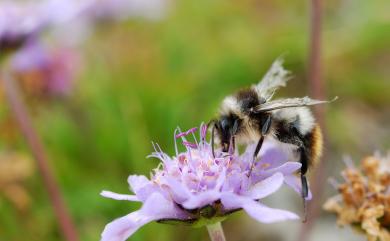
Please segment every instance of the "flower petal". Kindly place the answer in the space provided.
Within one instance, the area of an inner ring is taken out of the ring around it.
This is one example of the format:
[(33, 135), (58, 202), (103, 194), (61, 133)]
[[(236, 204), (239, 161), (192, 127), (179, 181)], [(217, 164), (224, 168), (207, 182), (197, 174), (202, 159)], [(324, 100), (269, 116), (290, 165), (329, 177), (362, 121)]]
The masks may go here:
[[(279, 144), (277, 144), (277, 142), (267, 139), (266, 138), (259, 153), (260, 160), (264, 160), (270, 163), (271, 164), (270, 168), (274, 167), (279, 166), (285, 162), (288, 161), (288, 157), (285, 152), (281, 149)], [(250, 160), (251, 162), (256, 146), (256, 144), (251, 144), (253, 145), (248, 145), (241, 157), (244, 160)]]
[(230, 171), (230, 174), (227, 176), (222, 188), (222, 192), (232, 191), (238, 193), (241, 188), (241, 184), (243, 179), (248, 177), (244, 174), (242, 172), (238, 171)]
[(150, 179), (149, 181), (145, 176), (141, 175), (130, 175), (128, 178), (128, 182), (132, 191), (135, 193), (140, 189), (150, 183)]
[(220, 189), (221, 189), (223, 185), (226, 180), (226, 168), (223, 168), (218, 177), (216, 181), (216, 183), (214, 189), (216, 191), (220, 191)]
[(147, 200), (147, 199), (152, 193), (156, 192), (159, 188), (154, 185), (153, 184), (153, 183), (144, 176), (140, 175), (130, 175), (128, 178), (128, 182), (130, 186), (130, 188), (135, 194), (139, 200), (143, 202)]
[(224, 207), (229, 210), (230, 209), (243, 208), (247, 213), (250, 216), (256, 220), (263, 223), (270, 223), (288, 220), (300, 218), (295, 214), (291, 212), (283, 210), (270, 208), (251, 199), (247, 197), (240, 196), (233, 193), (224, 193), (221, 197), (221, 201)]
[(129, 237), (142, 226), (151, 221), (155, 219), (152, 216), (144, 215), (141, 210), (140, 211), (136, 211), (125, 216), (117, 219), (106, 225), (103, 232), (101, 236), (101, 241), (125, 241)]
[(107, 191), (104, 190), (99, 194), (104, 197), (113, 199), (118, 200), (136, 201), (141, 201), (134, 195), (130, 195), (114, 193), (115, 192)]
[(301, 168), (302, 164), (298, 162), (288, 162), (276, 167), (264, 170), (261, 170), (259, 171), (260, 175), (265, 175), (263, 176), (270, 175), (271, 175), (277, 172), (279, 172), (285, 175), (288, 175), (293, 173)]
[(161, 193), (152, 193), (141, 208), (142, 212), (151, 216), (158, 217), (157, 219), (168, 218), (180, 219), (184, 219), (188, 218), (188, 214), (183, 211), (184, 210), (179, 209), (173, 201), (174, 200), (169, 200), (164, 197)]
[(260, 199), (265, 197), (275, 192), (280, 188), (283, 183), (284, 178), (282, 173), (276, 173), (271, 176), (259, 182), (250, 188), (247, 193), (244, 194), (254, 199)]
[(165, 198), (159, 193), (152, 193), (149, 197), (144, 204), (140, 210), (136, 211), (125, 216), (115, 220), (107, 225), (103, 231), (101, 241), (124, 241), (142, 226), (152, 221), (166, 218), (183, 219), (189, 219), (190, 217), (185, 213), (181, 210), (177, 208), (173, 202)]
[(271, 168), (279, 166), (288, 161), (288, 156), (279, 145), (272, 141), (267, 141), (269, 142), (265, 142), (261, 149), (260, 154), (260, 160), (265, 160), (271, 164), (270, 167)]
[[(286, 175), (284, 178), (285, 183), (298, 193), (301, 194), (302, 191), (301, 186), (301, 180), (298, 176), (292, 175)], [(312, 198), (312, 194), (309, 188), (308, 198), (307, 196), (306, 200), (311, 200)]]
[(190, 199), (191, 194), (190, 192), (182, 182), (180, 182), (174, 178), (170, 177), (171, 176), (167, 176), (162, 179), (161, 178), (161, 182), (168, 186), (170, 190), (170, 194), (172, 194), (172, 198), (174, 199), (176, 203), (182, 203), (188, 199), (189, 197)]
[(289, 220), (292, 220), (299, 219), (299, 216), (294, 213), (287, 211), (279, 209), (270, 208), (266, 206), (254, 201), (251, 201), (246, 203), (243, 207), (243, 208), (248, 214), (250, 216), (256, 220), (263, 223), (271, 223)]
[(219, 199), (221, 195), (221, 193), (220, 191), (210, 190), (208, 191), (202, 192), (196, 195), (192, 195), (189, 199), (182, 204), (186, 209), (192, 209), (199, 208), (203, 207), (208, 204), (213, 204), (213, 202)]

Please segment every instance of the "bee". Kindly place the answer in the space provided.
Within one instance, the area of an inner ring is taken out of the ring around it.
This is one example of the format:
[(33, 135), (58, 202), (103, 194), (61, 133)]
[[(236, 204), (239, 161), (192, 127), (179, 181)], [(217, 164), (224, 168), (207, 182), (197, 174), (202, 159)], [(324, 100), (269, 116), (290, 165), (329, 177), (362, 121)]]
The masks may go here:
[(259, 83), (248, 88), (240, 90), (234, 94), (226, 97), (221, 104), (218, 118), (209, 122), (212, 127), (211, 134), (212, 135), (211, 142), (214, 157), (214, 134), (223, 152), (230, 152), (234, 149), (236, 144), (250, 144), (257, 143), (253, 156), (252, 165), (248, 175), (250, 175), (259, 152), (265, 139), (269, 138), (275, 140), (280, 143), (292, 144), (298, 153), (299, 159), (302, 165), (300, 169), (300, 176), (302, 188), (301, 195), (304, 201), (308, 196), (308, 186), (306, 175), (309, 168), (318, 161), (322, 153), (323, 139), (321, 129), (310, 110), (307, 106), (329, 103), (335, 100), (325, 101), (312, 99), (308, 97), (298, 98), (291, 98), (272, 100), (273, 95), (278, 88), (286, 86), (287, 81), (290, 79), (290, 73), (283, 68), (283, 60), (277, 59)]

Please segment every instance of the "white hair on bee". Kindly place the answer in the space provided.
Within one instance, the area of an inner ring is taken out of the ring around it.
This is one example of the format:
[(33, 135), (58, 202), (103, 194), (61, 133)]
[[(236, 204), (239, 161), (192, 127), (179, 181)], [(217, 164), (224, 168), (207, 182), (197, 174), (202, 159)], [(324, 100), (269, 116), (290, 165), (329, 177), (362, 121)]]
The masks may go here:
[(236, 97), (232, 96), (227, 96), (223, 101), (220, 108), (220, 114), (223, 115), (227, 115), (231, 113), (233, 113), (240, 117), (242, 117), (241, 111), (241, 107)]
[(306, 107), (294, 107), (296, 108), (291, 108), (281, 109), (273, 111), (273, 115), (275, 119), (283, 120), (289, 123), (293, 123), (297, 126), (297, 130), (301, 133), (299, 134), (305, 135), (313, 130), (313, 128), (316, 122), (310, 110)]
[(243, 120), (242, 128), (241, 132), (236, 135), (237, 141), (238, 143), (245, 144), (252, 144), (256, 142), (253, 140), (258, 140), (260, 137), (260, 135), (256, 127), (253, 127), (249, 119), (250, 118), (246, 118), (244, 119)]

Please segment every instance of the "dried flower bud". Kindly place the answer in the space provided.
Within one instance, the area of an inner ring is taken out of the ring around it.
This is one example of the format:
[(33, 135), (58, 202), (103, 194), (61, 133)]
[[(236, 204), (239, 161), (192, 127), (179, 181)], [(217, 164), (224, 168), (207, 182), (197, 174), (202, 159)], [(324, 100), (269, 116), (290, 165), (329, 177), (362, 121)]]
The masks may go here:
[(384, 157), (370, 156), (362, 160), (360, 168), (356, 168), (352, 166), (348, 166), (342, 173), (345, 183), (338, 184), (337, 189), (340, 194), (327, 200), (323, 207), (326, 210), (337, 214), (338, 218), (337, 223), (341, 226), (349, 225), (353, 227), (359, 227), (365, 234), (369, 241), (390, 241), (390, 177), (390, 157)]
[(25, 211), (29, 208), (30, 204), (30, 196), (28, 192), (25, 187), (25, 183), (28, 178), (32, 175), (34, 170), (33, 165), (31, 158), (20, 153), (10, 152), (6, 152), (2, 151), (0, 154), (0, 199), (6, 198), (13, 206), (20, 211)]

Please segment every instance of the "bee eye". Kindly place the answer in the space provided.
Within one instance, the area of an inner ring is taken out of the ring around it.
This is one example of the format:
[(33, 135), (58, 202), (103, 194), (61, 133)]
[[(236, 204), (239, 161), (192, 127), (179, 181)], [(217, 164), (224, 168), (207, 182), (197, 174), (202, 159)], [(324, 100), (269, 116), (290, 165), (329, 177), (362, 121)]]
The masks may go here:
[(236, 119), (234, 122), (233, 128), (232, 131), (232, 135), (235, 135), (237, 132), (241, 124), (241, 119)]
[(230, 124), (229, 120), (224, 118), (224, 120), (223, 118), (220, 122), (220, 126), (222, 130), (225, 130), (229, 129)]

